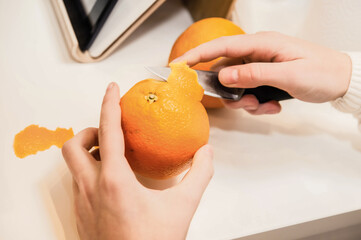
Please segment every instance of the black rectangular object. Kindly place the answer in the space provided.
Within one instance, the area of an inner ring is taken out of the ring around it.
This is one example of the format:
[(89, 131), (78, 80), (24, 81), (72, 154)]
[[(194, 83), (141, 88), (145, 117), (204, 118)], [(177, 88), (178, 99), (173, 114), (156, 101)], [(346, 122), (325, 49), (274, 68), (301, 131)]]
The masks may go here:
[(76, 36), (77, 38), (80, 50), (83, 52), (89, 49), (106, 21), (118, 0), (97, 0), (91, 10), (89, 14), (87, 14), (81, 1), (82, 0), (63, 0), (70, 20)]

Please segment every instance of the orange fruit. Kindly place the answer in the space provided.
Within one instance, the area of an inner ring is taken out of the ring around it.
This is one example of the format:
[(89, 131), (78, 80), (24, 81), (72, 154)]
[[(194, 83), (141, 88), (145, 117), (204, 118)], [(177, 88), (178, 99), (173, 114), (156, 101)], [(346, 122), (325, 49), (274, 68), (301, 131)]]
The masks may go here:
[(207, 114), (205, 109), (201, 102), (204, 91), (202, 87), (198, 84), (196, 72), (190, 68), (184, 63), (178, 63), (170, 64), (172, 71), (167, 81), (161, 81), (153, 79), (146, 79), (134, 85), (121, 99), (120, 104), (122, 112), (121, 121), (125, 142), (125, 155), (132, 169), (139, 174), (146, 177), (159, 179), (163, 179), (175, 176), (187, 169), (191, 165), (191, 160), (197, 150), (208, 142), (209, 134), (209, 123)]
[[(172, 48), (169, 58), (169, 62), (182, 55), (191, 49), (196, 47), (201, 44), (215, 39), (224, 36), (229, 36), (233, 35), (246, 34), (243, 30), (232, 22), (228, 20), (223, 18), (214, 17), (212, 18), (206, 18), (201, 20), (194, 23), (183, 32), (178, 38), (175, 42)], [(202, 102), (206, 108), (216, 108), (223, 107), (223, 103), (220, 99), (207, 96), (204, 96)], [(208, 62), (199, 63), (192, 67), (193, 69), (200, 70), (210, 70), (213, 64), (214, 64), (222, 58), (218, 58)]]

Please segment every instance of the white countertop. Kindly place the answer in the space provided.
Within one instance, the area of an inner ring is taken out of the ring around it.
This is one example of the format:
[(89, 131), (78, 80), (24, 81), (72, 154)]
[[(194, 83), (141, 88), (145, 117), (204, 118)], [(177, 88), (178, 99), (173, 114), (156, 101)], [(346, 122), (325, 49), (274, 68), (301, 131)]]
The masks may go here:
[[(75, 133), (86, 127), (97, 126), (102, 98), (107, 84), (112, 81), (118, 82), (123, 94), (138, 81), (151, 76), (142, 67), (150, 65), (165, 65), (172, 45), (176, 38), (191, 22), (189, 14), (177, 4), (168, 4), (158, 11), (111, 56), (102, 62), (93, 64), (79, 64), (70, 59), (50, 2), (42, 0), (24, 1), (0, 1), (0, 114), (1, 118), (0, 165), (0, 239), (77, 239), (72, 214), (70, 176), (58, 148), (53, 147), (49, 150), (21, 159), (15, 157), (12, 147), (14, 135), (30, 124), (37, 124), (52, 129), (59, 127), (73, 127)], [(188, 239), (227, 239), (250, 235), (361, 209), (361, 135), (357, 130), (356, 120), (349, 115), (338, 112), (328, 104), (310, 104), (292, 100), (283, 103), (283, 113), (271, 116), (251, 116), (243, 111), (219, 110), (209, 111), (211, 128), (210, 141), (215, 150), (215, 175), (205, 193), (189, 230)]]

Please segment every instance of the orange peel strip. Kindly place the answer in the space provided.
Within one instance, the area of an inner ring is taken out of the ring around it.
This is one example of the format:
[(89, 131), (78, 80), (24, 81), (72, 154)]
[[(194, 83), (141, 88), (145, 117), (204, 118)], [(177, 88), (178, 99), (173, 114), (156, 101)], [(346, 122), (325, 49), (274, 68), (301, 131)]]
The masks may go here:
[(72, 128), (67, 129), (63, 128), (58, 128), (54, 131), (43, 127), (39, 127), (38, 125), (30, 125), (15, 135), (13, 147), (16, 156), (20, 158), (24, 158), (30, 155), (35, 154), (39, 151), (43, 151), (48, 149), (54, 145), (61, 148), (65, 142), (73, 137), (74, 135)]

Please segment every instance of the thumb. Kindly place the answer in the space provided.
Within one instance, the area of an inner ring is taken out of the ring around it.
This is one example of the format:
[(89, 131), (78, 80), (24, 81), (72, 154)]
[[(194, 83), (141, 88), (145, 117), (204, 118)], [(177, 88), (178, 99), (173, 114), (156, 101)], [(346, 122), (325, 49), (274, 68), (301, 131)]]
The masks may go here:
[(287, 91), (288, 86), (288, 82), (291, 78), (290, 74), (292, 73), (293, 64), (291, 62), (273, 63), (260, 63), (250, 63), (246, 64), (227, 67), (222, 69), (219, 73), (219, 79), (222, 84), (228, 87), (241, 88), (254, 88), (259, 86), (266, 85), (276, 87)]
[(199, 201), (203, 194), (205, 190), (213, 175), (214, 170), (213, 169), (213, 150), (211, 146), (207, 144), (200, 148), (196, 153), (193, 159), (192, 165), (190, 169), (181, 182), (178, 186), (188, 194), (186, 195), (191, 195), (195, 200)]

